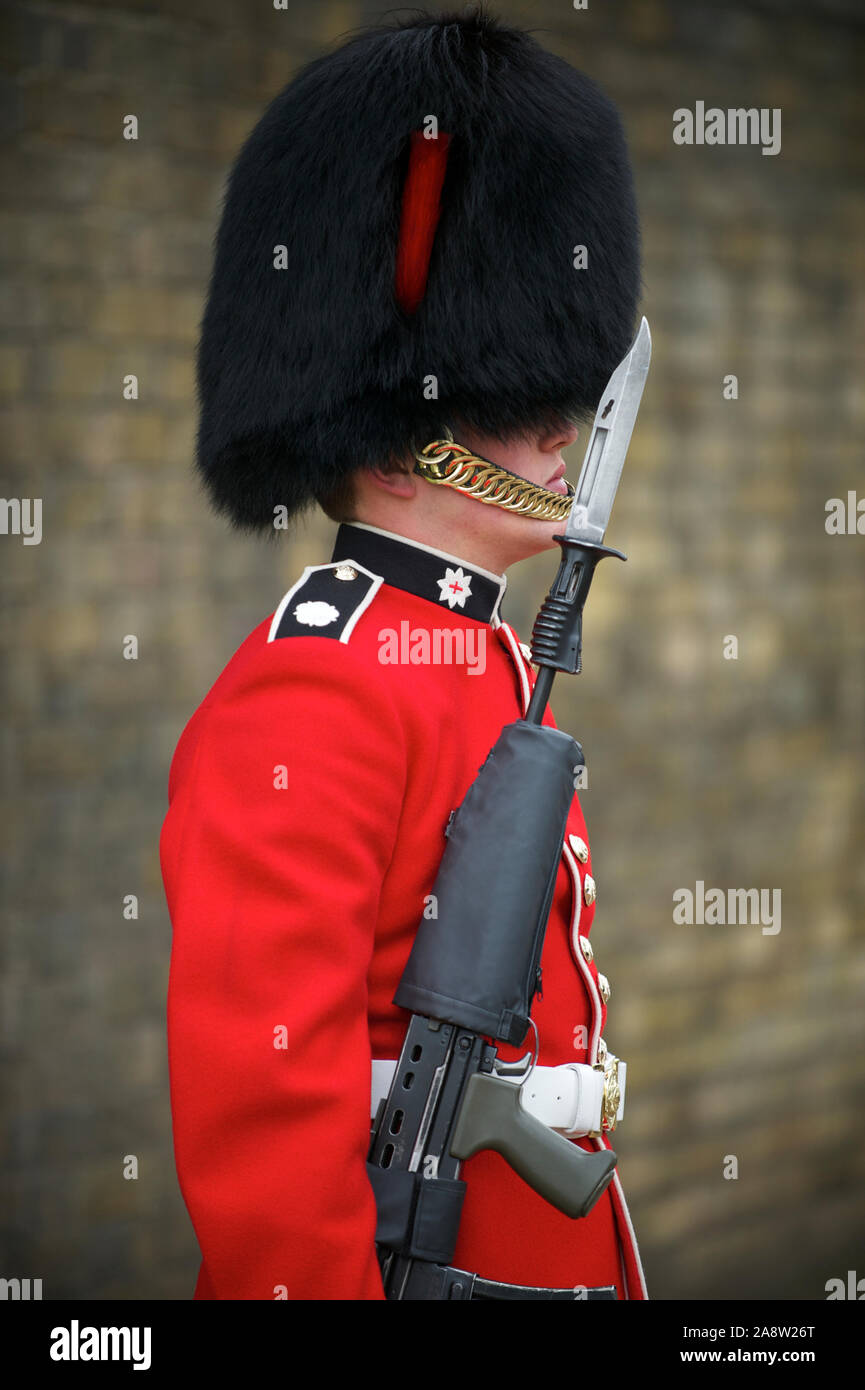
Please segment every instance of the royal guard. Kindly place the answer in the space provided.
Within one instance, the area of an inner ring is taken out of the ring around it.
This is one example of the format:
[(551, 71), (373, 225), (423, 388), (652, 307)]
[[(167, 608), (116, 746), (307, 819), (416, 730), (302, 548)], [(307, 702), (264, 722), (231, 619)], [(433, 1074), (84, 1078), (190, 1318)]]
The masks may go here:
[[(639, 240), (631, 173), (617, 111), (589, 80), (524, 33), (477, 12), (372, 29), (304, 69), (270, 106), (242, 149), (229, 183), (200, 345), (198, 466), (216, 507), (238, 527), (272, 533), (317, 501), (339, 526), (331, 556), (305, 569), (234, 655), (184, 730), (172, 763), (160, 858), (174, 933), (167, 1014), (171, 1094), (178, 1178), (203, 1255), (196, 1299), (384, 1299), (382, 1219), (370, 1173), (371, 1121), (382, 1113), (413, 1014), (394, 1000), (420, 927), (436, 932), (437, 880), (453, 819), (506, 725), (525, 719), (539, 676), (502, 610), (509, 567), (540, 551), (555, 551), (574, 497), (560, 450), (574, 442), (632, 340), (639, 286)], [(462, 1204), (448, 1267), (465, 1273), (447, 1294), (478, 1299), (645, 1299), (647, 1292), (621, 1182), (614, 1170), (585, 1216), (568, 1215), (490, 1147), (461, 1162)], [(532, 1067), (540, 1122), (584, 1156), (605, 1153), (624, 1104), (604, 1038), (610, 990), (591, 940), (597, 890), (583, 811), (571, 794), (558, 865), (553, 863), (543, 948), (531, 977)], [(525, 1049), (498, 1036), (496, 1067), (517, 1071)], [(482, 863), (475, 885), (483, 913)]]

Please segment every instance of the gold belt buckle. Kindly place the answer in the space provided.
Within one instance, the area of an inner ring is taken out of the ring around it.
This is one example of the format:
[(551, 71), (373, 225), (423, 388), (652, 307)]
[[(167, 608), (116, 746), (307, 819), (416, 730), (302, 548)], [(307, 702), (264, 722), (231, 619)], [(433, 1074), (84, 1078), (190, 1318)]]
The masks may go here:
[(619, 1057), (607, 1052), (606, 1046), (599, 1046), (599, 1060), (594, 1064), (594, 1068), (604, 1073), (603, 1095), (601, 1111), (602, 1126), (601, 1130), (592, 1132), (592, 1137), (600, 1137), (603, 1132), (611, 1132), (615, 1130), (617, 1123), (616, 1117), (621, 1103), (621, 1089), (618, 1073)]

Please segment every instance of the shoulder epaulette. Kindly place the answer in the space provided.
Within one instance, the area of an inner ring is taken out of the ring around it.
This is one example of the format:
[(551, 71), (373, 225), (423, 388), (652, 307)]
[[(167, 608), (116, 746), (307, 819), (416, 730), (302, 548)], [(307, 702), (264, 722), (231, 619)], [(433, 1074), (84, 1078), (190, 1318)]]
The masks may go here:
[(324, 565), (306, 567), (300, 578), (284, 596), (274, 615), (267, 642), (291, 636), (316, 636), (332, 638), (347, 643), (358, 620), (369, 605), (384, 579), (355, 562), (342, 561)]

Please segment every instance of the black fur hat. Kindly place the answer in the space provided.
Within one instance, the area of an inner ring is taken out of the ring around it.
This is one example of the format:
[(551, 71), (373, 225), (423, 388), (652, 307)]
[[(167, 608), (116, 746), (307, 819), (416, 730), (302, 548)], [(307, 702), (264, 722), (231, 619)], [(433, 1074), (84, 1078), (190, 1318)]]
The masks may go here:
[[(370, 30), (303, 69), (270, 106), (245, 143), (229, 181), (200, 343), (198, 464), (216, 507), (242, 528), (272, 528), (278, 506), (294, 514), (341, 482), (352, 469), (410, 455), (460, 422), (503, 438), (593, 413), (607, 379), (630, 343), (639, 289), (639, 236), (630, 165), (616, 109), (594, 84), (527, 34), (479, 14), (423, 16), (397, 26)], [(436, 128), (447, 156), (425, 287), (417, 306), (395, 291), (395, 264), (405, 231), (404, 197), (414, 132)], [(585, 268), (574, 268), (580, 245), (586, 248)]]

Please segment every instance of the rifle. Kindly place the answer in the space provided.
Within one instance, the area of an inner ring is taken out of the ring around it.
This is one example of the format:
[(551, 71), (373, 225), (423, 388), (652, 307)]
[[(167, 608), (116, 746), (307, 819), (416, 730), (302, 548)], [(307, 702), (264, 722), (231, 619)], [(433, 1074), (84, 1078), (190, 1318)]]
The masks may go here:
[(504, 1078), (523, 1069), (523, 1061), (507, 1064), (497, 1057), (496, 1041), (519, 1047), (533, 1023), (530, 1006), (542, 983), (540, 961), (577, 771), (584, 766), (582, 748), (569, 734), (541, 723), (556, 671), (581, 671), (582, 613), (596, 566), (607, 555), (626, 556), (602, 545), (649, 366), (652, 341), (644, 317), (634, 342), (610, 380), (599, 405), (564, 535), (554, 537), (563, 551), (558, 573), (532, 628), (532, 659), (540, 667), (525, 718), (505, 726), (445, 831), (447, 843), (433, 889), (438, 916), (422, 920), (393, 1002), (413, 1013), (387, 1097), (380, 1102), (372, 1130), (367, 1169), (377, 1205), (376, 1244), (388, 1300), (417, 1300), (467, 1296), (458, 1271), (451, 1271), (466, 1183), (459, 1178), (460, 1163), (484, 1149), (496, 1150), (540, 1196), (574, 1219), (587, 1215), (611, 1181), (618, 1158), (611, 1149), (589, 1154), (530, 1114), (522, 1105), (522, 1089), (536, 1060), (518, 1083)]

